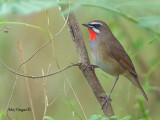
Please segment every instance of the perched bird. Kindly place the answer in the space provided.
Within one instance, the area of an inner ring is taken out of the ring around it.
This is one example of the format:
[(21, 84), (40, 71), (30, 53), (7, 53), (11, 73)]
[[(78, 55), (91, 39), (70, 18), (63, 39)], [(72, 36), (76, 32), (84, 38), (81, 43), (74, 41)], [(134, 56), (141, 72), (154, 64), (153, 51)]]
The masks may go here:
[(123, 75), (131, 81), (135, 86), (139, 88), (143, 95), (146, 100), (148, 100), (147, 96), (144, 91), (138, 79), (138, 76), (136, 72), (133, 64), (130, 58), (120, 43), (115, 37), (109, 28), (104, 22), (97, 20), (95, 21), (93, 21), (87, 24), (81, 24), (88, 28), (90, 33), (90, 48), (92, 56), (93, 59), (98, 67), (105, 72), (111, 75), (116, 77), (114, 84), (109, 94), (106, 98), (105, 103), (110, 99), (110, 95), (113, 90), (116, 83), (118, 81), (119, 75)]

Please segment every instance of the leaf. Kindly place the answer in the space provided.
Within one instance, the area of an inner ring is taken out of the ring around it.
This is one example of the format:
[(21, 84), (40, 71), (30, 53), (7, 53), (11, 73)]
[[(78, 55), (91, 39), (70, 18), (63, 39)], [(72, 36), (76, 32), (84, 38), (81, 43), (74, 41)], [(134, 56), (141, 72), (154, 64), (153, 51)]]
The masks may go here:
[(4, 115), (4, 111), (0, 111), (0, 120), (1, 120)]
[(89, 120), (98, 120), (100, 117), (100, 115), (94, 115), (90, 116)]
[(133, 45), (133, 47), (137, 49), (137, 50), (141, 49), (144, 45), (144, 43), (143, 38), (139, 38)]
[(122, 120), (130, 120), (131, 119), (131, 115), (127, 115), (129, 116), (124, 116), (126, 117), (119, 119)]
[(7, 14), (16, 13), (22, 15), (27, 15), (37, 12), (39, 12), (45, 9), (50, 8), (57, 5), (58, 3), (54, 1), (48, 0), (30, 0), (26, 1), (23, 0), (16, 2), (5, 2), (0, 4), (0, 16), (9, 15)]
[(152, 27), (157, 27), (158, 24), (160, 27), (160, 16), (148, 16), (146, 17), (139, 17), (138, 19), (140, 22), (136, 25), (139, 27), (149, 28)]
[(44, 120), (54, 120), (52, 117), (48, 116), (44, 116)]
[(0, 22), (4, 22), (4, 20), (2, 19), (0, 19)]
[(7, 3), (7, 2), (0, 4), (0, 12), (1, 10), (0, 15), (1, 17), (10, 13), (11, 13), (12, 5)]
[(89, 0), (83, 0), (81, 1), (76, 3), (67, 9), (62, 12), (63, 16), (64, 15), (72, 11), (80, 6), (84, 3), (87, 3), (85, 2)]
[(153, 72), (153, 71), (157, 69), (158, 66), (160, 66), (160, 60), (159, 59), (155, 61), (152, 65), (148, 72), (147, 74), (146, 72), (146, 77), (148, 78)]
[(119, 116), (115, 115), (109, 118), (115, 119), (119, 119)]
[(104, 117), (100, 120), (108, 120), (108, 118)]
[(155, 9), (159, 8), (160, 4), (160, 2), (154, 2), (144, 1), (146, 2), (142, 1), (132, 1), (126, 2), (125, 0), (125, 2), (116, 6), (116, 8), (125, 7), (127, 6), (132, 7), (142, 8), (143, 7), (144, 8)]
[(160, 36), (155, 36), (155, 37), (147, 43), (150, 45), (159, 38), (160, 38)]

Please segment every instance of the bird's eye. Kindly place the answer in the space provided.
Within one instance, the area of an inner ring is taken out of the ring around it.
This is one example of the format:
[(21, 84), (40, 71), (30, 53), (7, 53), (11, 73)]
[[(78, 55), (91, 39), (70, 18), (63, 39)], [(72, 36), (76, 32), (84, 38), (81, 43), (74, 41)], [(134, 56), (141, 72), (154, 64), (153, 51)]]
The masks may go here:
[(92, 26), (96, 27), (94, 28), (99, 28), (100, 26), (100, 24), (92, 24)]

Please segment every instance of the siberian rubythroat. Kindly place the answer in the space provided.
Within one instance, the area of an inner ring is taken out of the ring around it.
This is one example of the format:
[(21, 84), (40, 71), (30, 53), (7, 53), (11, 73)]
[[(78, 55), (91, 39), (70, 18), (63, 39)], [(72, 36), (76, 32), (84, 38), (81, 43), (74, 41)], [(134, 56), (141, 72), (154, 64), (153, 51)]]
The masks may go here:
[(93, 21), (87, 24), (81, 24), (83, 25), (87, 27), (88, 27), (90, 34), (90, 48), (92, 56), (93, 59), (98, 67), (105, 72), (111, 75), (116, 77), (114, 84), (110, 92), (105, 101), (106, 103), (108, 99), (109, 101), (110, 95), (111, 93), (117, 81), (118, 81), (119, 75), (123, 75), (131, 81), (135, 86), (139, 88), (143, 95), (146, 100), (148, 100), (148, 99), (139, 81), (138, 76), (136, 72), (133, 64), (130, 58), (120, 43), (115, 37), (109, 28), (104, 22), (97, 20), (95, 21)]

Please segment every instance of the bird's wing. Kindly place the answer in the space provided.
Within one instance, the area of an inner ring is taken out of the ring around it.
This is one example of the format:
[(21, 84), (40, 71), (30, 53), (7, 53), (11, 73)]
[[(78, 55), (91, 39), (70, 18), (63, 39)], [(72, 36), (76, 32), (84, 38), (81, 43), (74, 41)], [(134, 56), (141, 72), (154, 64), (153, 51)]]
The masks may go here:
[(130, 58), (126, 52), (125, 51), (121, 44), (120, 44), (118, 40), (116, 40), (116, 37), (111, 43), (110, 41), (109, 49), (110, 47), (110, 52), (109, 52), (111, 57), (112, 57), (116, 60), (117, 60), (120, 65), (131, 73), (136, 77), (137, 77), (137, 73), (136, 72), (133, 64)]

